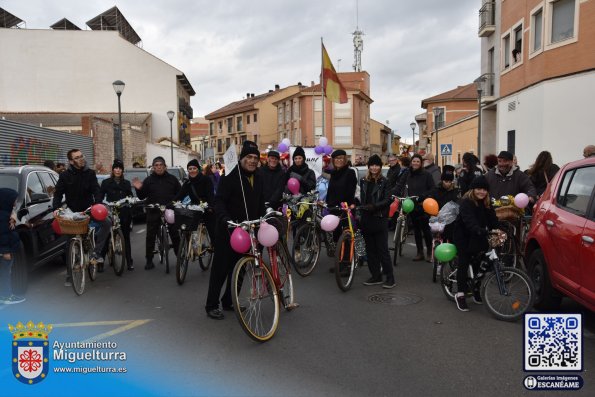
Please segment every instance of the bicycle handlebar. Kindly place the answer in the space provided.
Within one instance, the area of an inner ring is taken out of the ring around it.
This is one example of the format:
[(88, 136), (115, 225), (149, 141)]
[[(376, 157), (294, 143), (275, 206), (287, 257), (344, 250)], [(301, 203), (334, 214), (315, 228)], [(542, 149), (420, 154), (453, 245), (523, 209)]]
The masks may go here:
[(116, 201), (104, 201), (104, 204), (110, 207), (119, 207), (124, 205), (129, 206), (136, 204), (143, 201), (136, 197), (131, 197), (129, 196)]
[(262, 217), (256, 220), (249, 220), (238, 223), (231, 221), (227, 221), (228, 227), (241, 227), (245, 229), (249, 228), (253, 226), (261, 223), (267, 219), (272, 217), (275, 216), (282, 216), (282, 213), (281, 213), (277, 211), (269, 211)]
[(401, 201), (405, 200), (409, 198), (410, 199), (415, 199), (420, 197), (418, 196), (413, 196), (403, 197), (399, 197), (395, 195), (391, 195), (391, 199), (399, 199), (397, 200)]
[(182, 204), (182, 203), (178, 201), (173, 203), (174, 207), (177, 208), (183, 208), (194, 211), (204, 212), (209, 208), (208, 203), (204, 202), (202, 202), (199, 204)]

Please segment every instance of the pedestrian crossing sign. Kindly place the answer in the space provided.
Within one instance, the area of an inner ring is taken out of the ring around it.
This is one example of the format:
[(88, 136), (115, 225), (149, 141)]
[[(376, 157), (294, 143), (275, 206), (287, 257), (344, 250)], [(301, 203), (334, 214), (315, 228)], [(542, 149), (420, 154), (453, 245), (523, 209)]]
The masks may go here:
[(441, 144), (441, 155), (443, 156), (447, 156), (452, 155), (452, 144)]

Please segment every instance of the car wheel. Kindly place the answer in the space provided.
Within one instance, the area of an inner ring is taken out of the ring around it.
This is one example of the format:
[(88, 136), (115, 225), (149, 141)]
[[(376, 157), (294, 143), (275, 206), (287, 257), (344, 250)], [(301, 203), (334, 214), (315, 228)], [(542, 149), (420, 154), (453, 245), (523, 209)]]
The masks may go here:
[(560, 305), (562, 298), (551, 284), (546, 262), (543, 253), (540, 249), (536, 249), (531, 255), (529, 261), (529, 274), (535, 288), (535, 294), (534, 307), (541, 310), (548, 310), (555, 309)]
[(24, 247), (21, 245), (20, 249), (15, 256), (15, 260), (13, 264), (11, 273), (12, 279), (12, 287), (13, 293), (18, 294), (23, 294), (26, 292), (28, 285), (28, 265)]

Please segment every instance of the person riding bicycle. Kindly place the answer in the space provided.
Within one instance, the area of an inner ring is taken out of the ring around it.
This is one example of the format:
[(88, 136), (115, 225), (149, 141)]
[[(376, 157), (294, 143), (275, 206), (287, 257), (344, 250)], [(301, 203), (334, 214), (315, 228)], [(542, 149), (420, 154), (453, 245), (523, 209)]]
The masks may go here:
[[(67, 152), (67, 157), (70, 165), (67, 170), (60, 174), (56, 187), (53, 199), (52, 206), (55, 216), (60, 207), (62, 207), (62, 201), (65, 196), (66, 205), (72, 212), (82, 212), (94, 204), (102, 202), (101, 194), (95, 171), (87, 167), (85, 157), (80, 149), (72, 149)], [(96, 243), (94, 251), (91, 255), (90, 262), (98, 267), (102, 267), (103, 261), (102, 253), (109, 237), (112, 224), (108, 216), (102, 221), (94, 221), (99, 225), (95, 232)], [(67, 276), (65, 286), (71, 286), (71, 269), (67, 264)]]
[[(244, 141), (237, 166), (232, 170), (228, 170), (225, 176), (221, 178), (215, 199), (216, 236), (213, 265), (210, 275), (208, 293), (205, 308), (208, 318), (220, 320), (225, 316), (219, 307), (220, 301), (224, 311), (234, 311), (231, 294), (231, 275), (235, 265), (241, 256), (232, 249), (230, 241), (231, 233), (227, 221), (239, 222), (258, 219), (265, 214), (265, 205), (261, 175), (256, 172), (260, 154), (257, 145), (251, 141)], [(221, 298), (221, 290), (227, 279), (226, 289)]]
[[(468, 268), (471, 263), (475, 273), (478, 265), (473, 259), (479, 254), (487, 251), (489, 247), (487, 237), (490, 230), (498, 228), (499, 224), (494, 210), (491, 206), (490, 198), (488, 194), (490, 187), (485, 176), (482, 175), (474, 178), (467, 192), (460, 201), (460, 212), (455, 222), (454, 241), (457, 248), (458, 257), (457, 280), (458, 291), (455, 296), (455, 301), (459, 310), (464, 311), (469, 311), (466, 300), (466, 295), (468, 291), (467, 278)], [(472, 291), (474, 303), (483, 304), (478, 287)]]
[[(146, 204), (170, 205), (180, 190), (181, 188), (179, 181), (175, 176), (167, 172), (165, 158), (158, 156), (153, 159), (152, 163), (153, 171), (142, 183), (138, 178), (134, 178), (132, 182), (140, 199), (146, 199)], [(145, 251), (146, 261), (145, 270), (149, 270), (154, 268), (153, 260), (154, 248), (156, 236), (161, 226), (161, 216), (160, 209), (156, 208), (147, 208), (146, 221), (147, 228), (146, 233), (146, 242)], [(173, 245), (174, 253), (179, 246), (179, 235), (172, 225), (169, 225), (169, 232)]]
[[(316, 187), (316, 177), (314, 171), (310, 169), (305, 161), (306, 158), (304, 149), (298, 145), (293, 154), (292, 159), (293, 164), (287, 169), (285, 184), (290, 178), (294, 178), (298, 180), (300, 184), (300, 193), (305, 194), (315, 189)], [(290, 192), (286, 187), (286, 193)]]
[[(111, 177), (106, 179), (102, 182), (100, 190), (102, 198), (104, 198), (109, 202), (117, 201), (124, 198), (133, 196), (132, 191), (131, 182), (124, 178), (124, 163), (117, 159), (113, 161)], [(131, 253), (131, 248), (130, 235), (132, 222), (131, 207), (125, 206), (119, 209), (120, 224), (124, 239), (126, 261), (128, 270), (134, 271), (133, 261)], [(98, 269), (99, 272), (104, 271), (101, 265)], [(104, 252), (107, 250), (107, 243)]]
[(188, 177), (184, 182), (180, 190), (174, 198), (173, 201), (180, 201), (188, 196), (191, 204), (197, 205), (205, 201), (208, 205), (208, 209), (204, 215), (205, 225), (211, 241), (214, 241), (215, 236), (214, 219), (214, 190), (211, 179), (200, 172), (200, 165), (197, 159), (192, 159), (187, 164)]
[(263, 182), (263, 191), (265, 202), (269, 203), (270, 207), (276, 209), (280, 207), (283, 193), (286, 186), (286, 174), (280, 164), (280, 153), (274, 150), (270, 150), (267, 155), (267, 163), (265, 166), (259, 167), (258, 172)]
[(360, 180), (362, 212), (360, 226), (366, 246), (367, 261), (371, 276), (363, 285), (377, 285), (383, 283), (382, 274), (386, 277), (383, 287), (389, 289), (396, 286), (388, 246), (388, 215), (390, 202), (389, 187), (389, 182), (382, 174), (382, 161), (378, 155), (372, 155), (368, 161), (368, 175)]
[(485, 176), (490, 188), (490, 194), (492, 198), (499, 199), (503, 196), (515, 196), (520, 193), (524, 193), (528, 195), (531, 202), (535, 202), (536, 190), (529, 176), (520, 170), (519, 167), (513, 164), (513, 153), (506, 151), (501, 151), (498, 156), (498, 163), (497, 167), (489, 172)]

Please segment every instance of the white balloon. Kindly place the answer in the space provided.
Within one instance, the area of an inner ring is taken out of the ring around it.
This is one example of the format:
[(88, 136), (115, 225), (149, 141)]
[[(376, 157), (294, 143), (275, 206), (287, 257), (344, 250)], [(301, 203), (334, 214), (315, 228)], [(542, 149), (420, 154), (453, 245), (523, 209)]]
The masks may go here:
[(288, 138), (284, 138), (282, 141), (282, 143), (284, 143), (289, 146), (290, 146), (290, 139)]
[(328, 139), (325, 137), (321, 137), (319, 140), (319, 145), (322, 146), (326, 146), (328, 143)]

